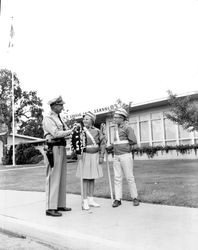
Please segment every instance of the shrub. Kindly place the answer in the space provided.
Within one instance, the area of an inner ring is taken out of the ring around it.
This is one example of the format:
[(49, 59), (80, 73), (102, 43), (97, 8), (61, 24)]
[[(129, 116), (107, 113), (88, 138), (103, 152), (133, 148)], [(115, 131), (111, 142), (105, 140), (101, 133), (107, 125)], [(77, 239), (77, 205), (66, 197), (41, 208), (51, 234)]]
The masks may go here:
[(44, 159), (43, 155), (36, 155), (32, 157), (31, 157), (28, 162), (30, 164), (36, 164), (40, 162)]
[(19, 144), (16, 148), (16, 164), (26, 164), (37, 163), (40, 161), (39, 159), (43, 160), (42, 159), (43, 157), (40, 151), (33, 146), (34, 145), (28, 144)]

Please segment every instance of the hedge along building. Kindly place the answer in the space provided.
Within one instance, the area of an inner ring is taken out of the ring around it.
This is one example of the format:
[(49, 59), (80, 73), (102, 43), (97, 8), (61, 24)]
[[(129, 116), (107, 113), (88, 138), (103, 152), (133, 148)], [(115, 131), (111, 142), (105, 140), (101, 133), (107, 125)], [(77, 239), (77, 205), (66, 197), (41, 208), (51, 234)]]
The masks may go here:
[[(198, 157), (194, 149), (188, 151), (188, 145), (194, 145), (198, 144), (198, 131), (190, 132), (186, 130), (181, 126), (171, 121), (166, 117), (166, 113), (170, 112), (170, 108), (167, 97), (162, 99), (156, 100), (138, 104), (133, 104), (129, 109), (129, 116), (128, 121), (131, 126), (134, 130), (137, 140), (137, 146), (142, 148), (143, 147), (154, 147), (159, 146), (166, 147), (171, 146), (167, 154), (164, 150), (159, 150), (155, 155), (153, 159), (194, 159), (198, 158)], [(96, 115), (96, 122), (95, 126), (99, 128), (101, 123), (105, 123), (107, 130), (107, 136), (109, 143), (113, 143), (114, 136), (113, 117), (113, 112), (117, 105), (113, 105), (108, 107), (93, 110)], [(178, 99), (180, 97), (191, 96), (194, 101), (198, 102), (198, 92), (194, 92), (183, 95), (178, 95)], [(140, 157), (140, 154), (135, 155), (135, 159), (148, 159), (148, 155), (144, 152)], [(78, 120), (82, 119), (82, 114), (78, 114), (70, 117)], [(184, 154), (181, 154), (179, 150), (182, 147)], [(178, 146), (177, 150), (173, 150), (173, 146)]]

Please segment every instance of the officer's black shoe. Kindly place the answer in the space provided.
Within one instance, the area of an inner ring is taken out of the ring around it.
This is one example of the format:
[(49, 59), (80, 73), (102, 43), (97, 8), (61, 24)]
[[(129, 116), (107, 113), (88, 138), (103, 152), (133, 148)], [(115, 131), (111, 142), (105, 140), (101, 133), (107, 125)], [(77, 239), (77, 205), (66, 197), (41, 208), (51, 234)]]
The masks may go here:
[(139, 206), (139, 200), (136, 198), (134, 198), (133, 201), (133, 205), (135, 206)]
[(68, 211), (71, 211), (73, 209), (66, 207), (57, 207), (59, 208), (56, 210), (66, 212)]
[(114, 200), (112, 207), (117, 207), (121, 205), (121, 200)]
[(46, 215), (49, 216), (58, 217), (62, 216), (62, 214), (58, 212), (59, 211), (52, 209), (48, 209), (50, 210), (46, 210)]

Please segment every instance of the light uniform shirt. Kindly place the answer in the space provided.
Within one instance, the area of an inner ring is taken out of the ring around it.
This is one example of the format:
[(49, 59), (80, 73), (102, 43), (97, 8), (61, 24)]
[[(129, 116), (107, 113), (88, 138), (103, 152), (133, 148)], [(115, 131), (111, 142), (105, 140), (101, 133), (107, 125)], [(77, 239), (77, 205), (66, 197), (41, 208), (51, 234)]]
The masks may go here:
[[(128, 125), (125, 121), (123, 124), (117, 127), (115, 127), (114, 132), (114, 153), (115, 155), (119, 155), (132, 152), (131, 151), (131, 149), (132, 145), (137, 144), (136, 136), (135, 135), (133, 130), (130, 125)], [(123, 144), (122, 142), (123, 140)]]
[(64, 124), (66, 131), (63, 130), (63, 125), (60, 120), (57, 114), (53, 111), (51, 111), (48, 115), (44, 117), (43, 123), (43, 127), (45, 135), (46, 135), (46, 139), (61, 138), (65, 137), (69, 135), (71, 131), (69, 130), (67, 130), (67, 128), (66, 124)]
[[(104, 156), (106, 143), (106, 139), (105, 137), (100, 130), (93, 126), (91, 126), (88, 130), (89, 132), (92, 136), (96, 144), (99, 146), (100, 150), (100, 155), (103, 156)], [(93, 142), (89, 136), (87, 134), (87, 141), (86, 145), (89, 146), (94, 145)]]

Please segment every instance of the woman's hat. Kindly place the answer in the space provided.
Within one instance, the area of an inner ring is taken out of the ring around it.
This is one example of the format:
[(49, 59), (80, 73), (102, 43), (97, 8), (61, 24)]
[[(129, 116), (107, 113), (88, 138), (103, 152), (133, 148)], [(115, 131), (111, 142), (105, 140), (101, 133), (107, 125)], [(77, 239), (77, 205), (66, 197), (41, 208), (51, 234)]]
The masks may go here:
[(87, 111), (83, 117), (86, 115), (90, 117), (93, 121), (94, 123), (96, 119), (96, 115), (90, 111), (88, 111), (88, 113)]

